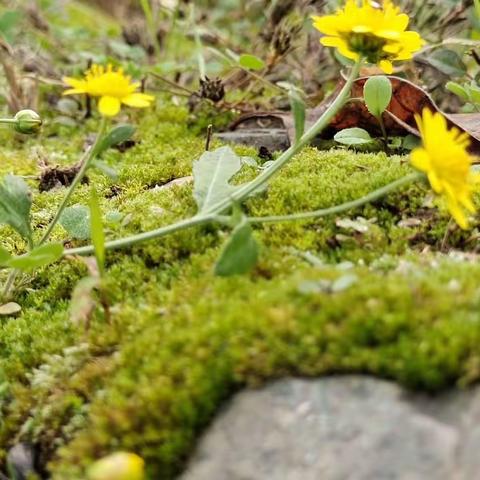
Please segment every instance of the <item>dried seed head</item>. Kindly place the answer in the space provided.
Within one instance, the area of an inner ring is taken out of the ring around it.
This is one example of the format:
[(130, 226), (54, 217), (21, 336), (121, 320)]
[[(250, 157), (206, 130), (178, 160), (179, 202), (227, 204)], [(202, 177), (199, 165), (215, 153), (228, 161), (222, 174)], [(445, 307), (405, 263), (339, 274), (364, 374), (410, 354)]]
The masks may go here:
[(223, 82), (220, 78), (216, 78), (212, 80), (207, 77), (204, 79), (200, 79), (200, 89), (199, 94), (201, 98), (205, 98), (210, 100), (216, 103), (220, 101), (224, 98), (225, 94), (225, 88)]

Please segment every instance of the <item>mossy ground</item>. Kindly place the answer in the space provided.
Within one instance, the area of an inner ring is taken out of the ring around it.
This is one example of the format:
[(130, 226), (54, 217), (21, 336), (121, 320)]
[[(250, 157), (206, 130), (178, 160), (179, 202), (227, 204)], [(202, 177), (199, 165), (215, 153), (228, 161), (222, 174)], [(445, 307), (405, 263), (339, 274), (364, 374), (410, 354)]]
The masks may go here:
[[(228, 231), (214, 227), (199, 228), (108, 254), (108, 281), (113, 320), (108, 325), (99, 309), (88, 331), (70, 323), (68, 309), (72, 289), (87, 270), (80, 260), (66, 260), (38, 274), (17, 301), (24, 307), (20, 317), (0, 320), (0, 463), (10, 445), (22, 440), (36, 445), (41, 465), (56, 479), (82, 479), (84, 466), (104, 453), (119, 449), (137, 452), (146, 459), (150, 479), (170, 479), (180, 470), (198, 435), (225, 399), (244, 386), (287, 375), (319, 376), (342, 372), (368, 373), (395, 380), (411, 388), (433, 391), (474, 382), (480, 377), (480, 270), (473, 252), (468, 257), (442, 253), (440, 249), (475, 251), (477, 231), (463, 233), (454, 228), (445, 238), (448, 217), (430, 206), (427, 186), (413, 185), (347, 217), (361, 216), (370, 221), (368, 231), (361, 233), (336, 226), (336, 219), (256, 227), (255, 234), (262, 245), (260, 265), (249, 275), (225, 279), (214, 276), (212, 267)], [(104, 159), (120, 172), (117, 182), (93, 172), (89, 178), (97, 186), (104, 212), (119, 211), (128, 221), (107, 224), (110, 238), (158, 227), (196, 212), (189, 185), (160, 188), (172, 179), (190, 175), (192, 162), (203, 150), (204, 139), (192, 133), (186, 122), (188, 114), (179, 107), (158, 106), (154, 113), (140, 113), (131, 120), (139, 125), (136, 146), (123, 153), (111, 150)], [(249, 201), (246, 207), (252, 215), (284, 213), (325, 207), (358, 197), (411, 171), (405, 157), (307, 149), (273, 181), (268, 191)], [(96, 119), (79, 129), (60, 131), (61, 135), (20, 142), (3, 131), (0, 171), (27, 175), (38, 174), (38, 152), (54, 164), (74, 164), (88, 132), (95, 129)], [(61, 189), (35, 195), (33, 217), (40, 232), (65, 190)], [(356, 278), (349, 288), (333, 293), (314, 286), (349, 274)], [(1, 241), (15, 251), (24, 247), (16, 235), (3, 227)], [(86, 203), (90, 187), (82, 185), (71, 203)], [(256, 156), (254, 149), (237, 148), (238, 153)], [(401, 220), (416, 218), (415, 226), (402, 226)], [(56, 239), (67, 239), (60, 226), (55, 230)], [(242, 176), (253, 176), (253, 168), (248, 166)], [(313, 266), (305, 253), (316, 256)]]

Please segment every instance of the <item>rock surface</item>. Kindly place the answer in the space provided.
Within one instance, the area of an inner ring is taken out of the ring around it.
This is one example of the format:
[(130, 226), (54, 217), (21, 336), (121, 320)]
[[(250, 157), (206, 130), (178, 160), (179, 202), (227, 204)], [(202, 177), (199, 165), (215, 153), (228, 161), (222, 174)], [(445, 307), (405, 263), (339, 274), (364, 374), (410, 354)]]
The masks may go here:
[(480, 477), (480, 388), (465, 392), (458, 391), (434, 397), (414, 395), (391, 383), (366, 377), (349, 376), (309, 380), (292, 379), (275, 382), (262, 389), (238, 394), (214, 422), (201, 441), (181, 480), (451, 480), (474, 480)]
[(216, 133), (214, 137), (228, 143), (241, 144), (255, 147), (257, 148), (264, 147), (273, 152), (286, 150), (290, 147), (290, 142), (287, 131), (284, 129), (271, 128), (273, 129), (241, 129), (230, 132)]

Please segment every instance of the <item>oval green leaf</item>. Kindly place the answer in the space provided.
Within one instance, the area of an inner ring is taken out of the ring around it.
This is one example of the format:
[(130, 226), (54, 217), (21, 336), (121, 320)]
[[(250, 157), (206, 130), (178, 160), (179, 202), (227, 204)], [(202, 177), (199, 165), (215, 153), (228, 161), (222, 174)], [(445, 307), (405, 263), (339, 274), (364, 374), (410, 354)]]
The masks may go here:
[(242, 54), (239, 58), (238, 62), (241, 67), (246, 69), (253, 70), (260, 70), (264, 68), (265, 64), (263, 60), (256, 56), (251, 54)]
[(21, 256), (11, 258), (6, 264), (7, 266), (27, 272), (43, 267), (55, 262), (60, 259), (63, 253), (63, 245), (60, 243), (50, 243), (35, 248), (26, 254)]
[(452, 81), (448, 81), (446, 85), (446, 89), (454, 94), (463, 100), (468, 101), (469, 99), (469, 95), (465, 87), (464, 87), (458, 83)]
[(350, 128), (339, 131), (334, 137), (334, 140), (339, 143), (350, 146), (353, 145), (362, 145), (367, 144), (373, 141), (370, 135), (366, 130), (359, 128)]
[(390, 81), (387, 77), (382, 75), (383, 76), (374, 76), (369, 78), (366, 82), (364, 88), (364, 97), (365, 103), (370, 113), (377, 118), (381, 117), (381, 116), (387, 108), (391, 101), (392, 97), (392, 86)]
[(258, 259), (259, 251), (258, 244), (253, 236), (250, 224), (244, 221), (235, 228), (231, 236), (225, 245), (215, 267), (215, 274), (219, 276), (228, 276), (239, 275), (247, 273), (256, 265)]
[(96, 156), (100, 156), (103, 152), (112, 147), (129, 139), (134, 133), (136, 129), (133, 125), (127, 124), (122, 124), (115, 127), (102, 139), (97, 147), (95, 154)]

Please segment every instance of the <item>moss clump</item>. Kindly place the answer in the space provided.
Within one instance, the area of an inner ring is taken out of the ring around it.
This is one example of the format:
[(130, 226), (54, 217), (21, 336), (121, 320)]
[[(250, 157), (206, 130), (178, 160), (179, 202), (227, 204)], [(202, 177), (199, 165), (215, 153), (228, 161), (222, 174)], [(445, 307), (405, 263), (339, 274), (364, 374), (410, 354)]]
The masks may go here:
[[(198, 228), (108, 255), (108, 278), (113, 320), (109, 325), (98, 311), (88, 331), (69, 322), (68, 305), (73, 286), (87, 271), (79, 260), (64, 261), (37, 275), (19, 300), (24, 309), (20, 318), (0, 320), (0, 465), (9, 447), (20, 439), (36, 444), (40, 463), (58, 480), (83, 478), (83, 468), (98, 456), (115, 449), (133, 450), (146, 458), (150, 478), (171, 478), (178, 472), (197, 435), (228, 395), (245, 385), (256, 385), (267, 379), (293, 374), (314, 376), (339, 372), (365, 372), (392, 378), (408, 386), (432, 391), (476, 381), (480, 376), (479, 271), (477, 264), (423, 251), (450, 247), (473, 248), (472, 236), (456, 230), (444, 237), (448, 218), (428, 205), (428, 188), (416, 184), (340, 219), (258, 226), (254, 231), (262, 246), (261, 262), (250, 276), (223, 279), (212, 276), (212, 266), (229, 231), (211, 227)], [(186, 110), (163, 106), (154, 113), (138, 115), (137, 145), (125, 152), (109, 151), (103, 159), (120, 172), (115, 182), (94, 171), (90, 176), (101, 196), (103, 212), (119, 212), (122, 221), (107, 223), (110, 238), (161, 226), (195, 213), (190, 184), (165, 187), (170, 180), (190, 175), (192, 162), (203, 151), (203, 140), (188, 128)], [(252, 215), (280, 214), (324, 207), (359, 197), (410, 171), (403, 157), (306, 149), (273, 181), (268, 191), (249, 200), (245, 207)], [(92, 120), (65, 143), (59, 138), (44, 139), (43, 153), (62, 165), (74, 163), (87, 131), (95, 127)], [(36, 173), (32, 141), (19, 148), (9, 144), (2, 150), (1, 172)], [(33, 214), (39, 235), (65, 192), (61, 189), (36, 195)], [(2, 226), (1, 233), (10, 249), (20, 251), (24, 245), (12, 231)], [(332, 282), (348, 274), (353, 283), (350, 287), (332, 294)], [(90, 189), (80, 186), (71, 203), (85, 203)], [(338, 220), (355, 220), (368, 227), (361, 232)], [(257, 174), (251, 166), (239, 175), (237, 182)], [(254, 149), (238, 148), (239, 154), (255, 156)], [(65, 232), (58, 226), (54, 238), (65, 239)], [(316, 268), (304, 260), (315, 257)]]

